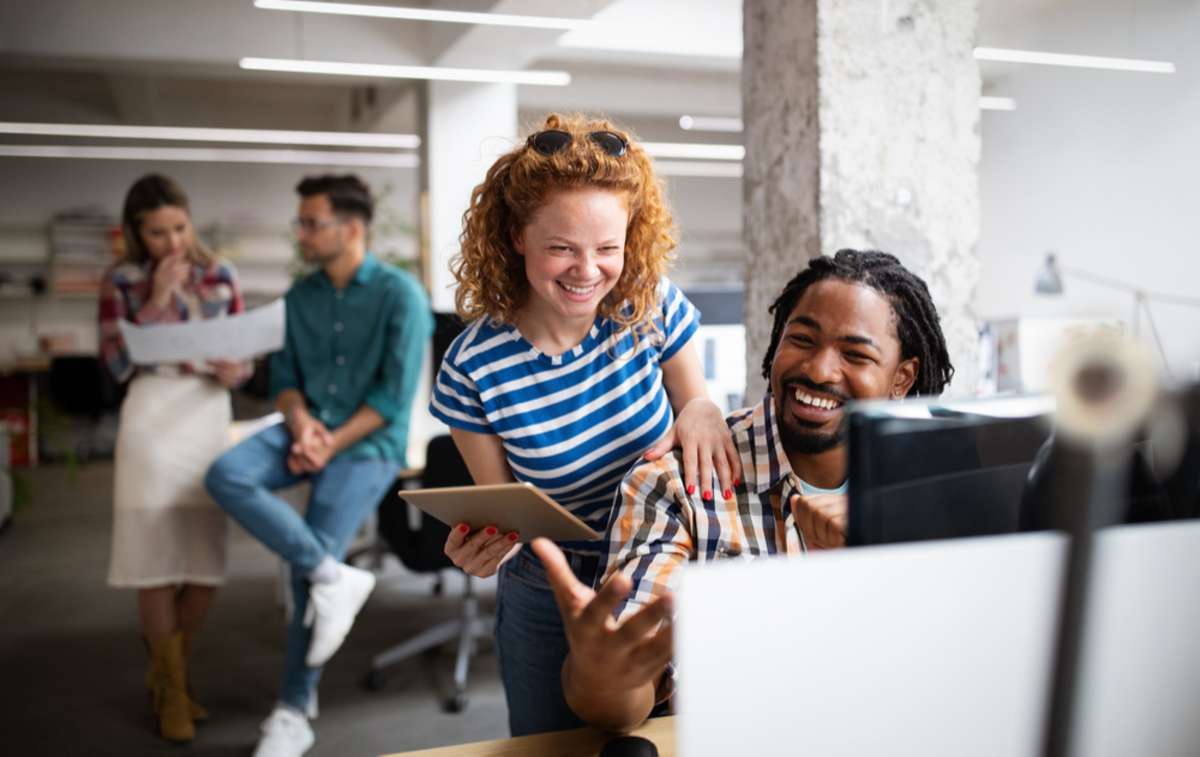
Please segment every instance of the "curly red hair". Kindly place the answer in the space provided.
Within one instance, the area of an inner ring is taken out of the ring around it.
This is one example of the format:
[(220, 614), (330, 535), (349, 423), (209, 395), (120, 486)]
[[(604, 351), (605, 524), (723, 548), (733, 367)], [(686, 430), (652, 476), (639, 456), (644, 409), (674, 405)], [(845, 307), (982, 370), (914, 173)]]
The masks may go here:
[[(598, 307), (598, 314), (639, 332), (650, 326), (656, 303), (656, 289), (673, 256), (676, 243), (675, 226), (649, 156), (627, 133), (608, 121), (577, 115), (548, 114), (541, 128), (568, 131), (574, 139), (557, 154), (543, 155), (523, 142), (496, 161), (472, 193), (470, 204), (463, 217), (460, 252), (452, 262), (452, 271), (458, 283), (456, 305), (459, 315), (468, 321), (483, 317), (512, 325), (530, 295), (522, 257), (516, 251), (513, 242), (554, 191), (592, 186), (624, 193), (629, 211), (623, 271), (616, 285)], [(621, 157), (607, 155), (587, 135), (594, 131), (611, 131), (624, 137), (629, 147)]]

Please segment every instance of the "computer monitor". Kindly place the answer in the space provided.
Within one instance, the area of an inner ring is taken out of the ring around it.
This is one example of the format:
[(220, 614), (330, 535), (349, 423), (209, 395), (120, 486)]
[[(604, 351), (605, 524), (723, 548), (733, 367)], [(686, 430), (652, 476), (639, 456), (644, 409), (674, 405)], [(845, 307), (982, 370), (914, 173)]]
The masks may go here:
[(1051, 433), (1049, 400), (1022, 397), (948, 403), (878, 402), (862, 403), (852, 408), (848, 421), (848, 445), (849, 455), (847, 544), (853, 546), (1011, 533), (1018, 531), (1021, 496), (1031, 464)]

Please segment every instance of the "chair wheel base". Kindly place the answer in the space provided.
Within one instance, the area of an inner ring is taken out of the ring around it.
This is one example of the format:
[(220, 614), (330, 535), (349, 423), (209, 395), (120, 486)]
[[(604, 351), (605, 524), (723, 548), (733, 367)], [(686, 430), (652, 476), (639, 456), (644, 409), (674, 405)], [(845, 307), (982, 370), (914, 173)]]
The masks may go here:
[(365, 689), (369, 691), (376, 692), (383, 690), (387, 682), (387, 675), (383, 670), (371, 669), (364, 678), (362, 684)]
[(458, 713), (464, 710), (469, 702), (464, 693), (456, 693), (444, 701), (443, 706), (443, 711), (450, 713)]

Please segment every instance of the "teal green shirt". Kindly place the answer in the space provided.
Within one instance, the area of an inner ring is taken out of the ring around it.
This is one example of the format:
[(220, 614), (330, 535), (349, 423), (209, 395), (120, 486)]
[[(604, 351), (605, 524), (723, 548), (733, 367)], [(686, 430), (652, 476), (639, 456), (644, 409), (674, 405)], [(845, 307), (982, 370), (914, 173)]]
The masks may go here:
[(367, 254), (349, 284), (337, 291), (323, 271), (319, 270), (294, 283), (286, 295), (286, 331), (284, 349), (269, 357), (270, 391), (272, 399), (288, 388), (302, 392), (310, 412), (331, 430), (345, 423), (362, 405), (369, 405), (388, 423), (341, 453), (348, 458), (384, 459), (406, 465), (406, 443), (412, 407), (425, 350), (433, 330), (431, 307), (425, 291), (412, 276)]

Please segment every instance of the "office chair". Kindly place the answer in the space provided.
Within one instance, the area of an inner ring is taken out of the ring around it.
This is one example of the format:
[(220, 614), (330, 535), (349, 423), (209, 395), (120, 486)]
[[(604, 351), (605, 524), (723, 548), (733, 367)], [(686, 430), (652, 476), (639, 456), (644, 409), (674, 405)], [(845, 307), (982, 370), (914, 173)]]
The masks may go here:
[[(69, 416), (79, 417), (86, 425), (80, 434), (71, 434), (72, 423), (65, 417), (60, 420), (58, 431), (66, 436), (73, 445), (71, 452), (79, 462), (85, 462), (95, 457), (112, 457), (116, 438), (102, 438), (102, 417), (119, 407), (124, 394), (123, 387), (117, 384), (98, 358), (89, 356), (57, 356), (52, 359), (47, 380), (50, 398), (56, 408)], [(67, 454), (67, 450), (47, 449), (53, 457), (55, 452)]]
[[(492, 615), (481, 616), (471, 576), (464, 573), (465, 583), (458, 618), (435, 625), (409, 639), (374, 656), (364, 683), (369, 690), (378, 691), (386, 684), (386, 668), (457, 638), (453, 693), (442, 704), (446, 712), (460, 712), (467, 704), (465, 693), (468, 666), (479, 640), (492, 638), (494, 619)], [(419, 528), (413, 529), (409, 519), (409, 506), (398, 491), (388, 494), (380, 504), (378, 514), (379, 533), (404, 565), (413, 572), (426, 573), (459, 570), (442, 551), (450, 528), (432, 517), (421, 515)], [(450, 435), (441, 435), (430, 440), (427, 449), (426, 468), (419, 482), (426, 488), (472, 485), (473, 481)], [(442, 584), (440, 577), (434, 588), (434, 594), (441, 594)]]

